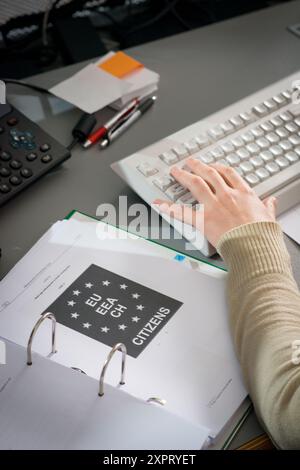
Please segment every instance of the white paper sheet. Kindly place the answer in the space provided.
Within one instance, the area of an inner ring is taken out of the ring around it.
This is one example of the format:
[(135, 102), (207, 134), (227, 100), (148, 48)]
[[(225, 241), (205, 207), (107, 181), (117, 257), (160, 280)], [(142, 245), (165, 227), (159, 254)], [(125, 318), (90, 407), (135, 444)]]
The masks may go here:
[(284, 214), (283, 214), (279, 216), (278, 220), (283, 230), (286, 234), (287, 235), (299, 244), (300, 244), (300, 204), (285, 212)]
[(11, 450), (28, 449), (26, 450), (102, 449), (201, 449), (208, 436), (208, 430), (186, 421), (170, 413), (162, 407), (135, 398), (120, 389), (106, 384), (103, 397), (98, 397), (98, 381), (76, 371), (64, 367), (34, 353), (32, 366), (26, 366), (26, 349), (7, 342), (7, 364), (0, 367), (0, 449)]
[(103, 108), (113, 102), (121, 98), (130, 88), (129, 84), (124, 81), (117, 78), (101, 69), (95, 64), (90, 64), (68, 79), (61, 82), (49, 90), (53, 94), (69, 102), (88, 113), (93, 113)]
[[(217, 434), (238, 408), (247, 394), (242, 381), (240, 369), (234, 353), (227, 321), (224, 276), (216, 278), (181, 265), (173, 260), (175, 253), (165, 248), (159, 248), (171, 253), (169, 259), (158, 256), (157, 245), (142, 239), (121, 240), (99, 239), (98, 235), (106, 224), (86, 223), (71, 220), (62, 222), (60, 229), (55, 231), (39, 243), (36, 253), (32, 250), (14, 270), (13, 274), (4, 279), (0, 286), (0, 295), (2, 302), (0, 309), (0, 331), (3, 336), (25, 346), (33, 325), (50, 304), (92, 264), (98, 265), (110, 271), (184, 303), (141, 353), (138, 357), (128, 357), (128, 375), (124, 391), (143, 399), (151, 394), (167, 400), (167, 409), (187, 419), (212, 430), (212, 434)], [(103, 361), (110, 349), (107, 345), (59, 323), (58, 328), (58, 352), (52, 359), (70, 367), (79, 367), (92, 377), (98, 378), (99, 362)], [(43, 354), (48, 353), (50, 325), (43, 325), (35, 340), (34, 349)], [(111, 371), (107, 378), (108, 383), (114, 384), (119, 373), (120, 364), (115, 360), (111, 365)]]

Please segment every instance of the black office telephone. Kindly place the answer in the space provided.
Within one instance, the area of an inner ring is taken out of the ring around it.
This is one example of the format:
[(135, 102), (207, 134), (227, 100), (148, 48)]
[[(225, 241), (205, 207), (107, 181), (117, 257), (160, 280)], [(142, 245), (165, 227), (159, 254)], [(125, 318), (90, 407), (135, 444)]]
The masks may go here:
[(19, 111), (9, 104), (0, 104), (0, 207), (18, 193), (27, 187), (56, 166), (60, 164), (71, 156), (70, 151), (62, 145)]

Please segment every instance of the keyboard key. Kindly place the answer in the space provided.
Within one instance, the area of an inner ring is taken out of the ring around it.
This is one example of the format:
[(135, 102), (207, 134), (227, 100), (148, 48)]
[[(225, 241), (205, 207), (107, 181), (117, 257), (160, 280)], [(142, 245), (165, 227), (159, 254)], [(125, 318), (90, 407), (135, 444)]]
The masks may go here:
[(9, 180), (10, 182), (13, 186), (17, 186), (21, 184), (22, 183), (22, 179), (19, 177), (15, 175), (14, 175), (12, 176), (11, 176)]
[(260, 156), (256, 156), (252, 158), (251, 157), (250, 161), (254, 167), (255, 168), (257, 169), (258, 168), (262, 167), (264, 165), (264, 161)]
[(214, 162), (214, 158), (211, 152), (206, 152), (208, 153), (203, 154), (198, 157), (196, 157), (202, 161), (202, 162), (206, 164), (210, 164)]
[(281, 93), (285, 98), (288, 101), (290, 101), (292, 97), (292, 92), (290, 90), (286, 90)]
[(290, 151), (286, 153), (285, 156), (289, 161), (291, 164), (296, 162), (297, 160), (298, 162), (299, 157), (295, 152), (291, 151)]
[(221, 147), (215, 147), (211, 152), (211, 154), (215, 160), (218, 160), (224, 157), (225, 155), (225, 154)]
[(21, 169), (20, 173), (22, 177), (28, 179), (26, 178), (30, 178), (33, 174), (32, 170), (27, 168), (22, 168), (24, 169)]
[(295, 124), (299, 127), (300, 127), (300, 118), (296, 118), (294, 121)]
[(242, 120), (240, 116), (236, 116), (234, 117), (229, 120), (234, 127), (235, 129), (239, 129), (245, 126), (245, 122)]
[(1, 151), (0, 154), (0, 160), (4, 161), (8, 161), (11, 160), (12, 157), (10, 153), (5, 151)]
[(281, 140), (283, 141), (279, 142), (279, 146), (282, 148), (284, 152), (286, 152), (292, 149), (293, 147), (292, 143), (288, 140)]
[(256, 170), (255, 173), (258, 177), (261, 180), (259, 181), (263, 181), (270, 177), (270, 175), (269, 171), (265, 168), (260, 168)]
[(234, 152), (235, 149), (233, 145), (230, 141), (226, 142), (221, 145), (222, 150), (227, 154), (232, 153), (230, 152)]
[(204, 146), (208, 146), (210, 143), (210, 139), (205, 135), (200, 135), (194, 138), (196, 139), (196, 140), (200, 149), (206, 147)]
[(279, 145), (275, 145), (275, 146), (270, 147), (270, 152), (274, 155), (272, 156), (277, 157), (283, 155), (283, 151), (281, 147)]
[(266, 164), (266, 169), (271, 173), (269, 174), (273, 175), (279, 172), (280, 171), (280, 167), (276, 164), (278, 163), (272, 162), (270, 162)]
[(0, 186), (0, 192), (4, 194), (10, 192), (11, 188), (8, 184), (4, 183), (1, 183)]
[(286, 101), (285, 95), (284, 97), (281, 93), (279, 94), (272, 97), (274, 98), (272, 98), (276, 103), (279, 106), (283, 106), (285, 105), (287, 100)]
[(251, 143), (246, 146), (246, 148), (250, 153), (251, 155), (255, 155), (259, 153), (260, 151), (260, 147), (255, 143)]
[(245, 133), (240, 136), (246, 144), (253, 142), (255, 139), (252, 133), (251, 132), (247, 132)]
[[(187, 142), (184, 143), (184, 146), (189, 153), (192, 154), (193, 154), (199, 151), (199, 147), (197, 142), (196, 139), (192, 139)], [(177, 154), (176, 149), (177, 151), (177, 147), (176, 146), (173, 150), (177, 155), (180, 159), (183, 158), (185, 158), (186, 155), (183, 154), (183, 150), (180, 154)]]
[(153, 184), (158, 187), (158, 188), (164, 192), (165, 192), (166, 188), (167, 190), (173, 183), (174, 185), (175, 181), (173, 177), (165, 175), (159, 178), (153, 180)]
[(215, 126), (215, 127), (208, 130), (208, 133), (210, 137), (214, 140), (218, 140), (225, 136), (225, 134), (223, 130), (220, 126)]
[(293, 115), (288, 111), (282, 113), (278, 116), (285, 122), (288, 122), (292, 120), (293, 120)]
[(5, 177), (7, 177), (11, 175), (11, 171), (7, 168), (5, 167), (1, 167), (0, 170), (0, 176)]
[(149, 164), (147, 162), (143, 162), (137, 166), (138, 171), (142, 173), (144, 176), (148, 177), (153, 175), (157, 173), (158, 171), (157, 169), (153, 167)]
[(226, 161), (231, 165), (229, 166), (236, 166), (240, 163), (240, 159), (238, 155), (233, 153), (231, 154), (226, 157)]
[(237, 153), (237, 154), (241, 160), (248, 160), (251, 156), (250, 152), (245, 148), (242, 148), (238, 149), (236, 153)]
[[(189, 154), (189, 148), (188, 150), (187, 145), (188, 143), (187, 143), (184, 145), (179, 144), (175, 146), (170, 150), (178, 157), (179, 160), (186, 158)], [(199, 149), (198, 144), (193, 144), (196, 145), (196, 151), (200, 150)], [(192, 148), (192, 143), (190, 146), (191, 150)], [(193, 153), (192, 151), (191, 153)]]
[(298, 105), (294, 105), (290, 110), (290, 111), (294, 118), (298, 117), (299, 115), (300, 117), (300, 106)]
[(263, 137), (263, 138), (258, 139), (256, 142), (257, 144), (260, 148), (260, 149), (264, 149), (263, 150), (268, 148), (270, 144), (268, 140), (267, 139)]
[(245, 175), (246, 173), (246, 175), (254, 170), (254, 167), (251, 162), (247, 161), (240, 163), (240, 167), (244, 173)]
[(10, 167), (13, 169), (17, 169), (21, 168), (22, 164), (22, 162), (18, 160), (15, 159), (10, 162)]
[(254, 173), (251, 173), (247, 175), (246, 174), (245, 179), (251, 187), (257, 185), (260, 181), (258, 176)]
[(294, 150), (294, 151), (300, 158), (300, 146), (297, 146)]
[(283, 156), (278, 158), (275, 161), (278, 165), (280, 168), (281, 169), (283, 169), (289, 166), (290, 163), (288, 159)]
[(42, 162), (46, 164), (51, 162), (52, 160), (52, 156), (49, 154), (45, 154), (47, 155), (44, 155), (41, 159)]
[(270, 113), (274, 111), (277, 107), (277, 105), (276, 100), (275, 102), (272, 98), (263, 102), (264, 106), (268, 109)]
[(26, 157), (26, 158), (28, 161), (32, 161), (36, 160), (37, 156), (37, 154), (33, 152), (29, 153)]
[(231, 122), (227, 121), (223, 123), (222, 123), (220, 127), (221, 127), (225, 134), (228, 134), (234, 131), (235, 129), (235, 128)]
[(244, 113), (240, 113), (239, 116), (245, 123), (247, 125), (254, 121), (255, 121), (256, 117), (255, 116), (252, 112), (242, 112)]
[(228, 162), (224, 159), (222, 159), (218, 161), (218, 163), (224, 166), (230, 167), (228, 166), (230, 166), (229, 162)]
[(268, 150), (266, 151), (264, 151), (259, 154), (264, 161), (264, 162), (268, 162), (273, 160), (274, 157), (272, 153)]
[(291, 133), (298, 132), (298, 126), (297, 124), (293, 122), (289, 122), (289, 123), (285, 125), (285, 128)]
[(177, 162), (178, 160), (178, 158), (173, 151), (168, 151), (170, 152), (165, 152), (160, 155), (159, 157), (165, 164), (170, 165), (171, 165)]
[(268, 108), (262, 103), (258, 105), (254, 107), (253, 106), (252, 112), (259, 117), (262, 117), (269, 113)]
[(299, 136), (295, 134), (291, 135), (288, 139), (289, 140), (291, 144), (295, 146), (300, 144), (300, 136)]
[(238, 136), (238, 137), (233, 138), (231, 141), (231, 142), (234, 146), (234, 147), (238, 149), (239, 148), (244, 146), (244, 142), (241, 137)]
[(267, 134), (266, 135), (266, 139), (272, 144), (279, 142), (279, 137), (276, 133), (272, 132)]
[(272, 125), (273, 124), (275, 127), (279, 127), (283, 125), (284, 123), (282, 119), (278, 116), (273, 117), (270, 121)]
[(254, 136), (256, 138), (262, 137), (264, 136), (264, 132), (262, 128), (261, 130), (261, 127), (257, 127), (255, 128), (250, 131)]
[(166, 194), (171, 200), (175, 202), (177, 199), (187, 192), (187, 189), (182, 186), (178, 183), (177, 183), (173, 185), (168, 189), (166, 190)]
[(276, 133), (279, 137), (280, 139), (284, 139), (288, 137), (289, 136), (289, 132), (284, 127), (281, 127), (277, 128), (275, 132), (276, 132)]
[(263, 123), (260, 126), (260, 127), (263, 131), (267, 133), (268, 132), (270, 132), (274, 130), (274, 125), (269, 121), (267, 121)]
[(234, 168), (234, 169), (239, 175), (243, 177), (244, 173), (241, 167), (239, 166), (237, 167)]

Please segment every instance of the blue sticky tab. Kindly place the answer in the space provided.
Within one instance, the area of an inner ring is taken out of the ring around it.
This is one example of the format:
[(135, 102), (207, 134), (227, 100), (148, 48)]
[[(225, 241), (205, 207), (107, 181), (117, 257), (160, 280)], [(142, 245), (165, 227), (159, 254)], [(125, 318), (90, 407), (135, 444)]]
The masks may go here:
[(180, 254), (175, 254), (177, 255), (173, 258), (176, 260), (180, 262), (184, 261), (185, 257), (186, 258), (185, 256)]

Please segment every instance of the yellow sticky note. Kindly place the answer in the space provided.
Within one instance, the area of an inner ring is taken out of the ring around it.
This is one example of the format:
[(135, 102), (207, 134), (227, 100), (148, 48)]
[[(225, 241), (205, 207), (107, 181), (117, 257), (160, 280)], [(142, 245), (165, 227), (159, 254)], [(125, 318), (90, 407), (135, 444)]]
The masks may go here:
[(143, 67), (143, 64), (134, 59), (123, 52), (119, 51), (113, 56), (108, 59), (104, 62), (98, 65), (100, 68), (116, 77), (121, 78), (138, 69)]

